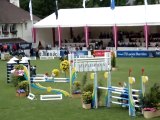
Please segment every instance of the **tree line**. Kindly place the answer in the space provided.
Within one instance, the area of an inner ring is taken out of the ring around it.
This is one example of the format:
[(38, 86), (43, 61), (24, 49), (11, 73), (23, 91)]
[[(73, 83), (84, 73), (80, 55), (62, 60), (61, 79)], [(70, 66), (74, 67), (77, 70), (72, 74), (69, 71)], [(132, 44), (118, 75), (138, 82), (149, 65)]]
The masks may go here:
[[(32, 0), (32, 6), (33, 14), (41, 18), (43, 18), (53, 13), (56, 9), (56, 5), (55, 0)], [(77, 8), (82, 8), (82, 6), (83, 0), (57, 0), (58, 2), (58, 9)], [(88, 0), (86, 3), (86, 8), (99, 7), (109, 7), (110, 5), (110, 0)], [(144, 4), (144, 0), (115, 0), (115, 2), (116, 6), (120, 6), (133, 5), (140, 5)], [(21, 8), (25, 9), (25, 10), (29, 11), (29, 1), (31, 0), (20, 0), (20, 4)], [(160, 0), (147, 0), (148, 2), (148, 4), (159, 4), (160, 2)]]

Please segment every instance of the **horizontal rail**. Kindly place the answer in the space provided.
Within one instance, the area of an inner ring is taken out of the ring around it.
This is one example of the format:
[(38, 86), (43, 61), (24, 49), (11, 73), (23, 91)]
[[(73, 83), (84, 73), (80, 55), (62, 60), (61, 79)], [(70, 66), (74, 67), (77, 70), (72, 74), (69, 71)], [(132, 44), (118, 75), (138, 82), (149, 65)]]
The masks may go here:
[(104, 87), (98, 87), (98, 89), (102, 89), (107, 90), (110, 88)]
[[(111, 86), (111, 88), (123, 89), (128, 90), (128, 88), (121, 87)], [(141, 92), (141, 90), (133, 89), (131, 90), (134, 92)]]
[(95, 59), (93, 60), (100, 59), (111, 59), (111, 57), (89, 57), (87, 58), (74, 58), (74, 60), (90, 60)]
[(129, 106), (129, 104), (125, 104), (120, 102), (112, 101), (111, 102), (111, 103), (116, 104)]
[(62, 94), (58, 94), (56, 95), (40, 95), (40, 100), (62, 100)]
[(129, 100), (130, 99), (126, 98), (115, 96), (110, 96), (113, 98), (125, 100)]

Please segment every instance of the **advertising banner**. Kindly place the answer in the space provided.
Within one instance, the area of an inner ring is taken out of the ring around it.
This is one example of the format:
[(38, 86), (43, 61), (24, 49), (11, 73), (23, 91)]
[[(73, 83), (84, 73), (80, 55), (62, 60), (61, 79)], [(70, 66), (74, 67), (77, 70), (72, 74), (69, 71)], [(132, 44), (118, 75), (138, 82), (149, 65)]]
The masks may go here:
[(25, 50), (26, 49), (31, 49), (32, 43), (20, 43), (19, 46), (20, 48)]
[(97, 57), (103, 57), (105, 52), (111, 52), (108, 50), (94, 50), (93, 53), (94, 56)]
[(117, 51), (117, 57), (125, 57), (123, 58), (128, 57), (141, 58), (146, 58), (144, 57), (148, 58), (147, 57), (153, 58), (151, 57), (160, 57), (160, 51)]
[[(74, 55), (78, 57), (79, 56), (84, 55), (88, 55), (88, 51), (83, 51), (79, 50), (81, 51), (73, 51), (71, 52), (75, 54)], [(65, 50), (61, 50), (60, 52), (60, 56), (63, 57), (64, 57), (65, 53)]]
[(58, 50), (40, 50), (39, 53), (40, 56), (50, 56), (59, 57), (60, 55), (60, 51)]

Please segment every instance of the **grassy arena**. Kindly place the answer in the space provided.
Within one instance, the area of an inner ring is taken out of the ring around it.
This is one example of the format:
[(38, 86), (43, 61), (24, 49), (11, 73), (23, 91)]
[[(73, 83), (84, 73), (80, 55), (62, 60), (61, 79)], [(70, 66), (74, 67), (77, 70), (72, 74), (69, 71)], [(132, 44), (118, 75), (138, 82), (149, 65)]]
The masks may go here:
[[(106, 107), (101, 107), (97, 109), (86, 110), (82, 109), (81, 100), (79, 99), (68, 98), (64, 98), (60, 101), (40, 101), (40, 100), (31, 101), (25, 98), (19, 98), (15, 96), (15, 88), (10, 84), (6, 84), (6, 61), (0, 61), (0, 119), (3, 120), (77, 120), (75, 119), (84, 120), (129, 120), (131, 119), (128, 114), (128, 110), (120, 107), (119, 105), (112, 105), (111, 109), (104, 108)], [(140, 89), (140, 84), (141, 68), (144, 67), (145, 73), (149, 77), (149, 81), (146, 85), (147, 91), (155, 83), (160, 81), (160, 58), (119, 58), (117, 61), (118, 71), (112, 72), (112, 85), (117, 86), (119, 82), (127, 82), (128, 72), (129, 68), (133, 68), (132, 76), (136, 77), (136, 82), (133, 86), (133, 88)], [(37, 73), (47, 73), (45, 72), (51, 73), (53, 68), (59, 68), (59, 59), (43, 61), (38, 60), (36, 61), (31, 61), (31, 64), (37, 66)], [(60, 83), (62, 84), (47, 83), (46, 86), (50, 86), (63, 89), (69, 91), (69, 84)], [(40, 92), (36, 90), (32, 90), (37, 96), (38, 100), (39, 98), (39, 94), (45, 94), (45, 92)], [(103, 71), (98, 74), (98, 80), (104, 80), (103, 75)], [(139, 115), (133, 119), (140, 120), (144, 120), (143, 116)], [(77, 79), (82, 80), (84, 73), (79, 73)], [(92, 82), (90, 79), (88, 73), (88, 82)], [(155, 118), (152, 120), (159, 120), (159, 118)]]

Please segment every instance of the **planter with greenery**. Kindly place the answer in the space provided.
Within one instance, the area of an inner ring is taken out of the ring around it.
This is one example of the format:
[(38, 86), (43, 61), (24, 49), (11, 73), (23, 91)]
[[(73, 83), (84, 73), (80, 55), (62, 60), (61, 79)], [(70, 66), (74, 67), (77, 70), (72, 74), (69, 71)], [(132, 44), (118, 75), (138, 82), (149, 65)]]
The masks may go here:
[(18, 83), (17, 87), (16, 96), (24, 97), (28, 95), (29, 87), (29, 82), (27, 81), (20, 81), (22, 82)]
[(29, 90), (28, 91), (29, 87), (29, 83), (26, 79), (24, 75), (24, 66), (20, 64), (19, 65), (15, 65), (13, 70), (11, 72), (11, 80), (13, 84), (16, 89), (16, 96), (21, 96), (19, 97), (23, 96), (26, 96), (27, 95)]
[(83, 88), (82, 91), (83, 91), (82, 94), (82, 107), (85, 109), (91, 109), (92, 98), (93, 88), (93, 83), (86, 83)]
[(72, 89), (73, 93), (72, 91), (72, 97), (75, 98), (80, 98), (81, 94), (81, 85), (80, 81), (75, 81), (73, 84)]
[(160, 101), (160, 85), (156, 83), (151, 87), (151, 88), (149, 92), (143, 97), (141, 99), (142, 108), (142, 112), (145, 118), (151, 118), (160, 116), (160, 103), (159, 105)]
[(87, 92), (83, 92), (82, 95), (82, 107), (85, 109), (91, 109), (92, 96), (92, 92), (88, 91)]

